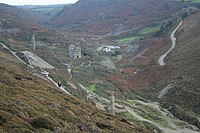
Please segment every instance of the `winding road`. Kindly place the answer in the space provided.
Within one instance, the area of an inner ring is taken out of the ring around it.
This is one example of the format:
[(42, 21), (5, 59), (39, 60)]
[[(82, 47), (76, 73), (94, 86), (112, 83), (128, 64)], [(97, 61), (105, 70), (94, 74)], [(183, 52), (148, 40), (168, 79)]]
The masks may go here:
[(171, 37), (172, 45), (170, 49), (164, 54), (159, 58), (159, 62), (160, 66), (164, 66), (165, 64), (164, 60), (169, 53), (175, 48), (176, 44), (176, 37), (175, 39), (174, 35), (179, 28), (182, 24), (182, 21), (181, 21), (174, 31), (171, 33)]

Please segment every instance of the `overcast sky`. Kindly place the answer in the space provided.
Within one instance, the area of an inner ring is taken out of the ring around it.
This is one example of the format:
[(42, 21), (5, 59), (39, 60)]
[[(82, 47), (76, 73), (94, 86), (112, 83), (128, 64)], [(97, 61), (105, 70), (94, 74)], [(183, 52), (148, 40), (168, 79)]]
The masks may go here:
[(78, 1), (79, 0), (0, 0), (0, 3), (3, 3), (11, 5), (44, 5), (55, 4), (59, 4), (74, 3)]

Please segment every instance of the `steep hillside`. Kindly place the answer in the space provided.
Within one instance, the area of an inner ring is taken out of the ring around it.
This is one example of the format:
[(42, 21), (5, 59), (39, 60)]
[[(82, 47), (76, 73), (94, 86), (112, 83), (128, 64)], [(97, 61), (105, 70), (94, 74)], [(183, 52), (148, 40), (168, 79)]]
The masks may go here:
[[(171, 46), (171, 42), (170, 38), (159, 39), (153, 40), (147, 40), (144, 44), (146, 47), (145, 51), (139, 56), (135, 58), (131, 57), (123, 62), (129, 68), (124, 68), (124, 71), (130, 69), (125, 79), (125, 84), (129, 89), (147, 99), (150, 99), (154, 101), (158, 101), (166, 108), (179, 118), (199, 127), (200, 127), (200, 96), (200, 87), (199, 89), (200, 84), (199, 79), (200, 75), (199, 66), (200, 68), (200, 63), (199, 59), (200, 55), (199, 51), (200, 49), (199, 43), (200, 39), (199, 33), (200, 27), (200, 13), (195, 13), (197, 14), (192, 15), (184, 20), (182, 26), (178, 30), (175, 35), (177, 38), (177, 44), (175, 48), (171, 51), (165, 60), (166, 65), (162, 66), (159, 65), (158, 60), (162, 54), (164, 54)], [(133, 72), (137, 70), (137, 73), (133, 73)], [(171, 29), (175, 29), (175, 26)]]
[[(186, 19), (181, 27), (176, 34), (178, 39), (177, 40), (177, 45), (176, 47), (170, 55), (167, 61), (168, 66), (170, 66), (170, 72), (165, 76), (163, 82), (164, 80), (165, 85), (169, 84), (173, 84), (174, 88), (170, 89), (168, 93), (162, 98), (161, 97), (161, 102), (165, 103), (169, 106), (175, 107), (170, 110), (174, 111), (174, 114), (178, 116), (179, 118), (184, 119), (192, 120), (187, 117), (189, 116), (193, 117), (195, 116), (200, 117), (200, 87), (199, 89), (200, 83), (200, 70), (199, 72), (200, 64), (200, 44), (199, 46), (200, 38), (200, 13), (191, 16)], [(198, 121), (193, 118), (193, 123), (194, 123), (200, 127), (200, 122), (196, 122)], [(185, 114), (185, 115), (180, 112), (183, 111), (189, 112)]]
[(159, 22), (169, 17), (180, 9), (182, 4), (181, 2), (164, 0), (79, 0), (77, 3), (70, 6), (66, 6), (60, 13), (49, 22), (49, 25), (63, 30), (81, 32), (86, 32), (92, 34), (103, 34), (114, 32), (120, 33), (127, 32), (133, 32), (139, 28), (146, 26), (155, 25), (156, 22)]
[[(188, 7), (188, 3), (184, 3), (180, 1), (163, 0), (80, 0), (76, 4), (65, 6), (63, 10), (54, 18), (49, 23), (50, 26), (67, 31), (79, 32), (80, 33), (60, 32), (41, 27), (32, 20), (30, 14), (26, 10), (2, 4), (0, 4), (0, 40), (28, 63), (27, 59), (22, 52), (26, 51), (30, 51), (55, 67), (56, 69), (49, 70), (51, 78), (57, 82), (61, 81), (66, 90), (74, 96), (67, 95), (61, 92), (40, 74), (40, 69), (31, 69), (27, 68), (16, 60), (7, 50), (0, 46), (0, 69), (1, 73), (0, 78), (0, 89), (1, 93), (0, 106), (0, 132), (112, 132), (145, 132), (142, 128), (131, 124), (122, 118), (117, 118), (98, 110), (89, 103), (82, 101), (77, 98), (90, 100), (96, 106), (104, 111), (109, 102), (110, 92), (116, 91), (116, 102), (122, 106), (117, 108), (121, 116), (135, 123), (136, 122), (141, 124), (151, 132), (166, 132), (174, 130), (181, 132), (183, 130), (187, 132), (186, 127), (198, 132), (199, 130), (194, 127), (176, 120), (170, 113), (159, 106), (158, 102), (179, 118), (199, 127), (199, 106), (199, 56), (199, 21), (200, 17), (199, 13), (189, 16), (199, 10), (197, 8), (191, 7), (180, 10), (183, 7)], [(158, 60), (171, 46), (170, 34), (176, 27), (180, 20), (186, 18), (180, 28), (175, 35), (177, 38), (177, 47), (165, 58), (166, 66), (160, 66)], [(69, 53), (68, 48), (71, 43), (82, 47), (82, 58), (76, 59), (72, 59), (68, 58)], [(30, 41), (30, 36), (36, 33), (36, 49), (33, 51)], [(118, 45), (119, 49), (115, 49), (110, 52), (106, 52), (102, 49), (115, 46)], [(128, 33), (114, 38), (116, 42), (104, 37), (123, 34)], [(150, 103), (143, 98), (150, 99), (157, 103)], [(68, 71), (67, 67), (72, 63), (72, 69)], [(160, 34), (157, 37), (152, 36), (155, 32)], [(103, 36), (90, 36), (90, 34), (95, 35), (105, 35)]]
[[(0, 46), (0, 95), (1, 95), (0, 102), (0, 132), (24, 133), (27, 132), (33, 133), (38, 132), (56, 132), (60, 133), (89, 132), (125, 132), (123, 133), (132, 132), (147, 132), (146, 130), (136, 124), (131, 124), (126, 120), (121, 117), (119, 118), (112, 116), (104, 111), (100, 111), (87, 101), (81, 100), (62, 92), (47, 79), (39, 73), (37, 68), (33, 70), (17, 60), (12, 54), (1, 45)], [(35, 52), (40, 56), (54, 65), (60, 66), (60, 57), (55, 54), (61, 54), (65, 52), (54, 53), (54, 47), (49, 47), (45, 44), (53, 45), (55, 43), (58, 45), (65, 44), (66, 42), (62, 34), (58, 34), (57, 32), (50, 32), (44, 28), (42, 28), (33, 22), (23, 16), (24, 11), (15, 7), (1, 4), (0, 8), (1, 10), (0, 15), (1, 17), (0, 42), (6, 43), (7, 46), (18, 54), (22, 56), (21, 50), (27, 50), (31, 51), (30, 39), (30, 35), (37, 33), (40, 33), (36, 38), (42, 41)], [(67, 41), (76, 41), (76, 39), (67, 36)], [(66, 52), (64, 55), (67, 58)], [(53, 39), (54, 36), (57, 39)], [(65, 68), (62, 70), (66, 70), (66, 66)], [(63, 49), (61, 48), (57, 50)]]
[(0, 11), (2, 18), (0, 19), (5, 19), (5, 17), (9, 17), (14, 19), (13, 15), (14, 16), (19, 18), (18, 19), (20, 18), (25, 21), (29, 21), (30, 22), (35, 23), (39, 22), (40, 16), (39, 18), (38, 14), (36, 14), (30, 11), (20, 8), (14, 6), (6, 5), (7, 4), (0, 3)]
[(38, 24), (41, 19), (38, 15), (34, 13), (24, 9), (13, 6), (8, 5), (0, 3), (0, 32), (5, 35), (12, 35), (12, 37), (17, 35), (22, 37), (22, 36), (31, 33), (29, 34), (33, 34), (40, 31), (40, 30), (43, 31), (46, 29), (40, 27), (39, 24)]
[(147, 132), (135, 124), (133, 125), (121, 118), (117, 118), (96, 109), (92, 105), (80, 100), (61, 91), (60, 91), (52, 84), (47, 80), (45, 80), (36, 76), (33, 76), (35, 72), (28, 68), (23, 64), (19, 62), (16, 58), (0, 45), (0, 87), (1, 96), (0, 101), (0, 132), (24, 133), (27, 132), (33, 133), (38, 132), (48, 133), (53, 132), (63, 133), (86, 132), (112, 132), (129, 133)]

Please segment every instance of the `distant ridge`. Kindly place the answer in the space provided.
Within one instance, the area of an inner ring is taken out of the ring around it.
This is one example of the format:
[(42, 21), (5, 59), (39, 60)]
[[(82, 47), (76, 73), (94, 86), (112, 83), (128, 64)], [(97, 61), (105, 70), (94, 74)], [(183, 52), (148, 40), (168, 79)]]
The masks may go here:
[(79, 32), (86, 32), (92, 34), (105, 34), (111, 31), (119, 30), (120, 28), (124, 30), (129, 29), (134, 29), (150, 25), (153, 23), (158, 22), (169, 17), (180, 9), (183, 3), (177, 1), (161, 0), (79, 0), (78, 2), (70, 6), (65, 6), (63, 10), (48, 23), (48, 25), (57, 28), (68, 31)]

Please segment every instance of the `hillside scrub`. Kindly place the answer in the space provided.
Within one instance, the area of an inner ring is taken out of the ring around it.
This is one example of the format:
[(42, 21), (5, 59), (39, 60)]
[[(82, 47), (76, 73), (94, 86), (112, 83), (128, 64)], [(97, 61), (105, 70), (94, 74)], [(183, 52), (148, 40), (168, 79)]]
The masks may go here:
[(130, 132), (135, 132), (146, 131), (140, 128), (134, 129), (133, 130), (132, 125), (123, 122), (118, 118), (111, 116), (105, 112), (100, 111), (98, 110), (90, 104), (68, 95), (60, 91), (49, 82), (44, 80), (38, 79), (38, 77), (32, 76), (32, 70), (28, 70), (25, 66), (16, 60), (15, 57), (4, 51), (0, 45), (0, 62), (1, 60), (0, 69), (0, 89), (1, 95), (0, 102), (0, 132), (63, 132), (80, 132), (78, 131), (87, 132), (114, 132), (114, 131), (127, 133)]
[(164, 36), (164, 35), (168, 34), (168, 33), (172, 27), (173, 27), (182, 20), (199, 11), (197, 10), (199, 9), (192, 7), (187, 7), (189, 8), (184, 8), (180, 10), (180, 11), (173, 15), (169, 21), (165, 22), (162, 24), (161, 25), (160, 29), (155, 34), (156, 37)]

